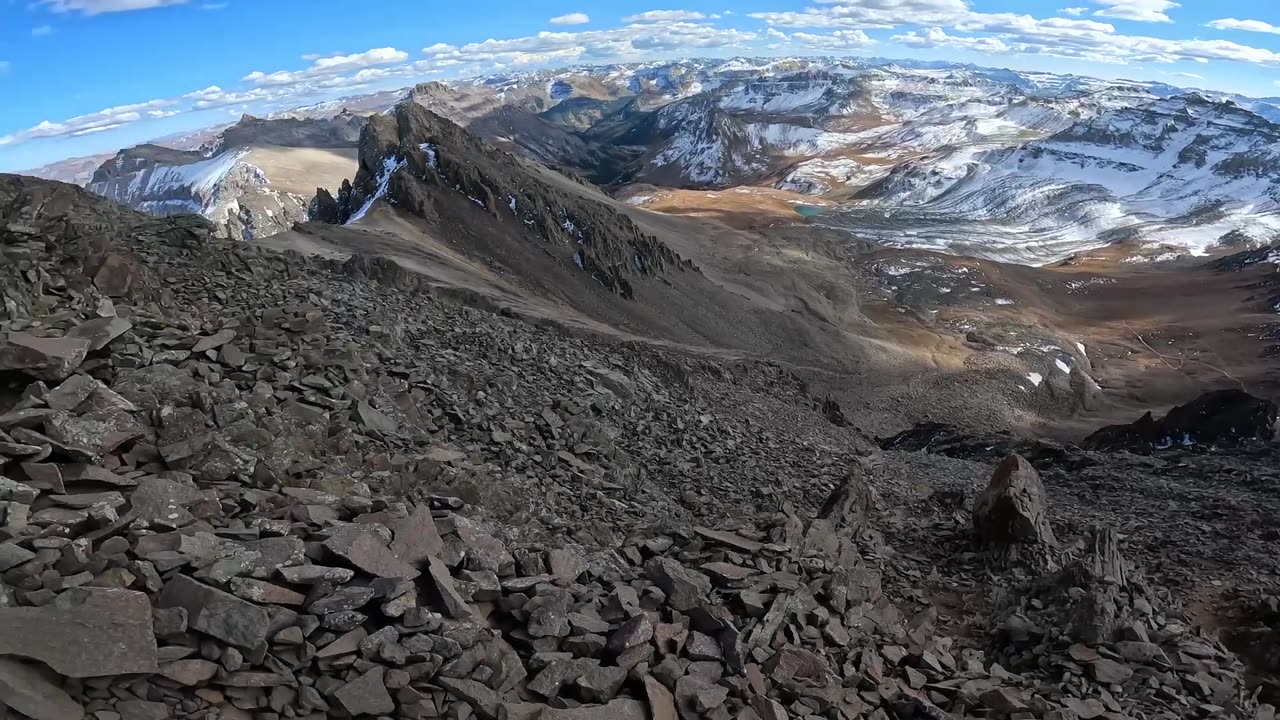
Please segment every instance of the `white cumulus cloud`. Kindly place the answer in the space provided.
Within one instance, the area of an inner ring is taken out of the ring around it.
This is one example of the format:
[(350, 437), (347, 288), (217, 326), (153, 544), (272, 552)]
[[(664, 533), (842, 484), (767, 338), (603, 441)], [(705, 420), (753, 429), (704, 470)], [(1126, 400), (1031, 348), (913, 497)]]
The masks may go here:
[(1221, 30), (1230, 30), (1276, 34), (1280, 34), (1280, 27), (1263, 21), (1249, 19), (1243, 20), (1231, 18), (1213, 20), (1207, 24), (1208, 27)]
[(158, 99), (145, 102), (125, 105), (104, 109), (97, 112), (70, 118), (60, 122), (44, 121), (30, 128), (0, 137), (0, 146), (6, 146), (38, 139), (64, 137), (77, 137), (116, 129), (143, 119), (145, 113), (149, 117), (152, 112), (166, 112), (177, 103), (173, 99)]
[(870, 37), (862, 30), (840, 30), (827, 34), (812, 34), (801, 32), (792, 33), (789, 38), (790, 42), (795, 43), (810, 49), (836, 51), (866, 47), (876, 44), (875, 40)]
[(622, 18), (625, 23), (646, 23), (706, 20), (706, 15), (700, 12), (683, 10), (653, 10)]
[(903, 25), (948, 25), (973, 14), (966, 0), (833, 0), (825, 7), (811, 8), (798, 12), (750, 12), (749, 17), (763, 21), (772, 26), (800, 28), (836, 28), (845, 27), (862, 29), (891, 28)]
[(568, 26), (588, 24), (591, 21), (589, 15), (579, 12), (577, 13), (572, 13), (552, 18), (549, 20), (550, 24), (561, 26)]
[(401, 63), (409, 59), (409, 53), (390, 47), (374, 49), (361, 53), (320, 57), (314, 59), (311, 66), (303, 70), (291, 71), (282, 70), (269, 73), (261, 71), (254, 71), (240, 79), (258, 86), (279, 86), (290, 85), (310, 80), (329, 77), (364, 68)]
[(186, 4), (189, 0), (35, 0), (36, 4), (49, 7), (52, 11), (61, 13), (70, 12), (77, 12), (87, 15), (96, 15), (105, 13), (122, 12), (150, 9), (160, 7)]
[(1171, 18), (1167, 15), (1167, 11), (1180, 7), (1180, 4), (1171, 0), (1094, 0), (1097, 4), (1105, 6), (1103, 10), (1099, 10), (1093, 13), (1097, 16), (1143, 22), (1172, 22)]

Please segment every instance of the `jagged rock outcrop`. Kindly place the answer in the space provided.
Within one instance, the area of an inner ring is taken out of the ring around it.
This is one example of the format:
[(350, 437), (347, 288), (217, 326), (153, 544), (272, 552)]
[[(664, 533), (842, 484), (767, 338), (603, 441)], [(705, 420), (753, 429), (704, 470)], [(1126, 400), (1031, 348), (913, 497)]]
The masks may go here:
[(976, 498), (973, 511), (973, 526), (979, 542), (984, 545), (1002, 547), (1018, 544), (1052, 546), (1057, 543), (1047, 518), (1047, 493), (1036, 469), (1022, 456), (1015, 454), (1005, 459), (996, 469), (987, 488)]
[(216, 139), (201, 149), (207, 155), (220, 154), (224, 149), (261, 145), (288, 147), (331, 148), (352, 148), (358, 142), (360, 133), (367, 121), (367, 116), (343, 110), (333, 117), (315, 118), (295, 118), (291, 117), (263, 118), (246, 114), (235, 124), (222, 131)]
[(576, 182), (489, 146), (454, 124), (414, 103), (401, 103), (392, 115), (371, 118), (360, 139), (360, 168), (346, 193), (344, 188), (337, 199), (319, 193), (312, 203), (317, 215), (347, 223), (361, 220), (381, 202), (431, 222), (438, 222), (445, 205), (470, 202), (484, 209), (495, 226), (493, 235), (533, 236), (542, 242), (546, 251), (572, 265), (606, 288), (628, 299), (635, 296), (630, 278), (638, 276), (662, 277), (696, 269), (656, 238), (643, 232), (631, 219), (602, 200), (590, 198), (588, 188), (566, 188), (563, 184)]
[(1133, 423), (1102, 428), (1084, 440), (1083, 446), (1090, 449), (1109, 451), (1123, 450), (1147, 454), (1160, 450), (1179, 448), (1203, 451), (1217, 449), (1264, 446), (1272, 442), (1276, 433), (1277, 405), (1271, 401), (1255, 397), (1241, 390), (1230, 389), (1207, 393), (1188, 404), (1174, 408), (1164, 417), (1157, 421), (1150, 411)]

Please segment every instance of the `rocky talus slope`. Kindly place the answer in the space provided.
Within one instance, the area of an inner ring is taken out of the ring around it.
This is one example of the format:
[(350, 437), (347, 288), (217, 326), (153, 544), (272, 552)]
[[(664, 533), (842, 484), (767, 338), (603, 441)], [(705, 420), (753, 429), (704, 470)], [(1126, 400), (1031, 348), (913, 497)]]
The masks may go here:
[[(1098, 527), (1116, 508), (1072, 504), (1097, 492), (1058, 478), (1064, 466), (1094, 473), (1114, 456), (1025, 447), (1036, 464), (1053, 457), (1049, 484), (1025, 458), (964, 459), (875, 447), (836, 406), (813, 399), (789, 373), (770, 365), (713, 363), (647, 347), (592, 340), (439, 300), (398, 266), (357, 256), (341, 264), (217, 240), (199, 217), (150, 218), (111, 205), (73, 186), (0, 175), (0, 704), (37, 720), (345, 717), (558, 720), (856, 718), (1273, 718), (1265, 676), (1184, 619), (1183, 595), (1162, 569), (1144, 574), (1124, 553), (1155, 561), (1143, 529)], [(1209, 560), (1200, 546), (1186, 547), (1181, 566), (1202, 573)], [(1261, 560), (1249, 568), (1258, 589), (1274, 567)], [(1260, 495), (1252, 511), (1268, 513), (1276, 501)], [(967, 499), (992, 479), (970, 513)]]

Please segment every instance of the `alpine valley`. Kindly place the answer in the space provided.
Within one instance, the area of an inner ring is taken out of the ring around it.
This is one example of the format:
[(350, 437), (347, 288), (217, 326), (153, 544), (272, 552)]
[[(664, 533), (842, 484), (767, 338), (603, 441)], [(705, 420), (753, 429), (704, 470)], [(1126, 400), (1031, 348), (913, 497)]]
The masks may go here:
[[(1266, 249), (1280, 233), (1280, 99), (1231, 96), (1164, 85), (926, 62), (839, 58), (737, 59), (566, 68), (420, 85), (297, 108), (126, 149), (101, 163), (86, 185), (90, 191), (149, 215), (203, 214), (223, 237), (326, 256), (377, 253), (430, 278), (437, 287), (525, 315), (609, 334), (779, 360), (838, 374), (875, 368), (905, 381), (869, 386), (832, 385), (835, 396), (873, 408), (890, 428), (894, 403), (921, 404), (919, 373), (943, 372), (928, 394), (939, 416), (1001, 429), (1030, 422), (1060, 434), (1152, 404), (1172, 403), (1201, 381), (1276, 386), (1264, 357), (1280, 348), (1275, 301), (1255, 290), (1270, 262), (1254, 263), (1228, 281), (1200, 282), (1212, 257)], [(49, 178), (83, 173), (83, 158), (34, 171)], [(949, 381), (953, 372), (980, 376), (978, 395)], [(640, 292), (635, 277), (663, 278), (649, 293)], [(694, 317), (671, 308), (702, 307)]]
[(1275, 720), (1280, 698), (1280, 371), (1280, 102), (1140, 83), (931, 63), (806, 58), (705, 60), (573, 68), (428, 84), (272, 113), (18, 175), (0, 174), (0, 716), (41, 720), (1159, 720)]
[[(1038, 265), (1085, 257), (1096, 248), (1115, 260), (1142, 261), (1266, 244), (1280, 228), (1276, 204), (1280, 100), (1239, 97), (1164, 85), (907, 61), (809, 59), (715, 60), (576, 68), (419, 85), (399, 93), (379, 93), (276, 114), (272, 119), (247, 118), (233, 126), (126, 150), (103, 163), (86, 183), (95, 192), (152, 214), (200, 211), (238, 237), (267, 236), (305, 218), (305, 201), (317, 185), (335, 191), (343, 174), (353, 172), (361, 117), (399, 102), (419, 103), (491, 143), (552, 167), (576, 173), (637, 205), (678, 206), (700, 202), (683, 190), (732, 189), (786, 201), (815, 217), (811, 222), (891, 247), (928, 248), (959, 255)], [(36, 176), (84, 181), (83, 158), (32, 170)]]

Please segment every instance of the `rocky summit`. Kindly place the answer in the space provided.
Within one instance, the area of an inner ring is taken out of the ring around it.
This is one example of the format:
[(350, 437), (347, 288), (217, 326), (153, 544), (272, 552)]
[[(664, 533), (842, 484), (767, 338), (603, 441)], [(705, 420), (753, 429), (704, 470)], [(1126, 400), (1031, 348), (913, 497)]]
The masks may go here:
[[(782, 365), (588, 334), (493, 312), (438, 295), (414, 272), (381, 257), (321, 258), (229, 241), (202, 217), (145, 217), (66, 184), (0, 175), (0, 703), (10, 714), (44, 720), (379, 718), (478, 720), (833, 720), (1274, 718), (1280, 695), (1280, 611), (1276, 597), (1280, 464), (1269, 434), (1276, 406), (1241, 392), (1210, 395), (1159, 420), (1105, 431), (1082, 446), (979, 433), (932, 422), (879, 442), (857, 428), (857, 414)], [(417, 107), (372, 120), (361, 141), (378, 144), (385, 174), (370, 163), (328, 208), (340, 222), (380, 192), (405, 203), (437, 186), (488, 189), (477, 201), (490, 214), (508, 206), (494, 155), (466, 161), (436, 154), (436, 146), (463, 147), (452, 129)], [(613, 233), (577, 245), (604, 268), (643, 251), (645, 273), (698, 271), (603, 207), (571, 205), (557, 186), (526, 185), (511, 203), (548, 234), (570, 232), (569, 212)]]

